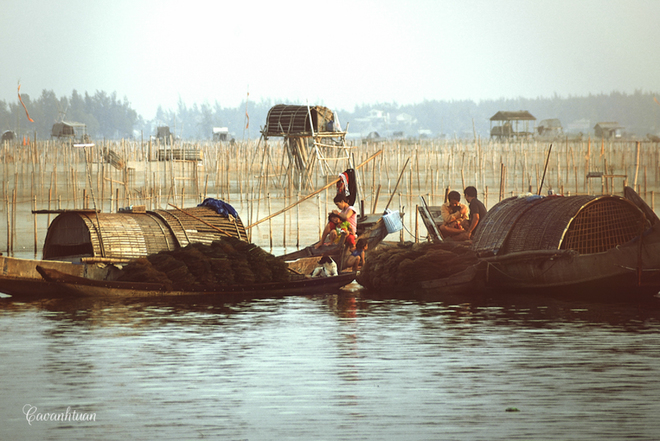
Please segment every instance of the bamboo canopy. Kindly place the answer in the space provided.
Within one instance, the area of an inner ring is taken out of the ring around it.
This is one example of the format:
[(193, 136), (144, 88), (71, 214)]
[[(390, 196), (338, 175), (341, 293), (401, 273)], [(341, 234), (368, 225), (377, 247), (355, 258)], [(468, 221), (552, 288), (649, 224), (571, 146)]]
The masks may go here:
[(262, 132), (265, 137), (310, 137), (318, 135), (325, 132), (329, 132), (336, 136), (333, 111), (326, 107), (320, 106), (311, 106), (278, 104), (272, 107), (268, 112), (266, 126)]
[(638, 237), (644, 226), (649, 226), (644, 214), (633, 202), (618, 196), (595, 196), (583, 195), (566, 197), (560, 196), (540, 196), (512, 197), (504, 200), (492, 207), (483, 221), (478, 225), (473, 248), (479, 252), (489, 251), (498, 256), (516, 252), (543, 250), (573, 250), (583, 254), (604, 252)]
[(203, 243), (208, 244), (229, 235), (243, 240), (247, 238), (244, 226), (239, 218), (217, 214), (214, 210), (208, 207), (195, 207), (185, 209), (148, 211), (143, 213), (97, 213), (91, 210), (72, 210), (61, 213), (54, 219), (48, 230), (43, 249), (43, 258), (53, 260), (71, 260), (126, 261), (167, 250), (173, 250), (194, 243)]

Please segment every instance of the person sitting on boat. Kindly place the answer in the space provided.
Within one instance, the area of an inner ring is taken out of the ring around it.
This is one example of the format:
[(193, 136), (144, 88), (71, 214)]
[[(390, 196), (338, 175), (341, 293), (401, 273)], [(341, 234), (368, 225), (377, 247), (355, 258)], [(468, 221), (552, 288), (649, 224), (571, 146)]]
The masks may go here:
[(324, 238), (323, 245), (327, 246), (339, 244), (342, 234), (346, 234), (346, 243), (350, 246), (355, 246), (355, 236), (350, 233), (350, 224), (346, 221), (342, 221), (340, 217), (335, 213), (329, 213), (328, 218), (329, 233)]
[[(334, 202), (338, 209), (334, 210), (330, 213), (335, 215), (339, 218), (341, 222), (348, 222), (348, 234), (347, 238), (352, 235), (353, 243), (354, 244), (357, 226), (357, 217), (355, 209), (348, 203), (348, 197), (343, 194), (337, 194), (334, 199)], [(320, 248), (325, 242), (329, 235), (332, 239), (330, 241), (334, 240), (336, 233), (337, 224), (329, 221), (321, 234), (320, 241), (315, 246), (315, 248)]]
[(443, 223), (438, 227), (444, 238), (452, 237), (456, 237), (462, 233), (464, 233), (467, 226), (468, 212), (468, 207), (460, 202), (460, 193), (456, 191), (451, 191), (448, 195), (448, 201), (441, 206), (441, 212)]
[(351, 231), (351, 227), (349, 221), (343, 221), (338, 224), (335, 229), (336, 237), (333, 243), (337, 244), (340, 242), (342, 234), (346, 236), (345, 243), (351, 249), (356, 246), (356, 239), (355, 235)]
[(479, 222), (483, 221), (487, 213), (487, 209), (483, 203), (477, 199), (477, 189), (473, 186), (469, 186), (465, 188), (464, 193), (466, 199), (469, 205), (470, 214), (469, 215), (469, 223), (465, 230), (466, 239), (472, 239)]
[(364, 265), (365, 261), (365, 252), (368, 248), (368, 242), (366, 238), (360, 238), (357, 242), (355, 246), (351, 249), (351, 253), (347, 260), (347, 266), (352, 267), (352, 271), (356, 271)]

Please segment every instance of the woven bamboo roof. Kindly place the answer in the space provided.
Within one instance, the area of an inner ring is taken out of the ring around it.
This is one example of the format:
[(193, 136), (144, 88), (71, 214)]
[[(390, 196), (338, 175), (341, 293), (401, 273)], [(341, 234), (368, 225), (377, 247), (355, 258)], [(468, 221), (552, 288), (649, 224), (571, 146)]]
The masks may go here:
[(492, 208), (478, 229), (473, 246), (475, 250), (480, 252), (487, 251), (500, 255), (523, 251), (569, 249), (585, 254), (602, 252), (627, 242), (639, 235), (642, 225), (647, 222), (642, 212), (629, 200), (616, 196), (573, 196), (569, 197), (555, 196), (530, 196), (505, 199)]
[(82, 258), (112, 261), (129, 260), (168, 250), (172, 250), (193, 243), (203, 243), (208, 244), (223, 237), (232, 236), (246, 241), (246, 231), (240, 219), (219, 214), (209, 207), (194, 207), (183, 210), (157, 210), (144, 213), (97, 213), (87, 210), (65, 212), (56, 217), (49, 227), (43, 250), (43, 259), (61, 259), (72, 260)]
[(332, 129), (328, 129), (328, 124), (334, 120), (334, 111), (322, 106), (291, 105), (279, 104), (271, 108), (268, 112), (266, 126), (262, 132), (265, 137), (274, 136), (274, 137), (293, 136), (311, 136), (317, 133), (332, 132)]
[(502, 121), (525, 120), (536, 120), (536, 118), (527, 111), (499, 111), (489, 119), (492, 121)]

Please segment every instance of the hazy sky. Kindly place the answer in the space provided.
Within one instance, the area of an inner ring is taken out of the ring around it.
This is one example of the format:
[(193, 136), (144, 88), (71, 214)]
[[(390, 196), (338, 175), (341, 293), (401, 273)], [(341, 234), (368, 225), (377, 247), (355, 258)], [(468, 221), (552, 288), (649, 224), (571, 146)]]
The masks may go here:
[(3, 0), (0, 23), (0, 99), (17, 103), (17, 83), (21, 82), (21, 92), (37, 98), (43, 89), (52, 90), (59, 96), (69, 96), (73, 90), (93, 94), (98, 90), (116, 93), (121, 100), (126, 96), (134, 108), (148, 120), (154, 117), (158, 105), (174, 110), (180, 98), (189, 106), (206, 102), (232, 108), (240, 104), (249, 93), (250, 101), (268, 97), (279, 102), (307, 102), (351, 111), (355, 105), (381, 102), (416, 103), (426, 99), (449, 100), (547, 97), (635, 91), (660, 92), (660, 0), (411, 0), (297, 1), (131, 0)]

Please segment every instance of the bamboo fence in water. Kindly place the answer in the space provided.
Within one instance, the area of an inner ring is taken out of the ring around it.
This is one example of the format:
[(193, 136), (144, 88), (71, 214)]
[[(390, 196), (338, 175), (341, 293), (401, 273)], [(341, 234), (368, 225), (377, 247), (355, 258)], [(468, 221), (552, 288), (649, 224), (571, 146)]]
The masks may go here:
[[(9, 143), (0, 144), (3, 202), (0, 206), (5, 234), (0, 233), (0, 250), (10, 254), (21, 253), (38, 255), (49, 225), (56, 213), (33, 215), (36, 210), (95, 209), (108, 213), (132, 205), (145, 205), (147, 210), (166, 209), (171, 204), (181, 207), (195, 206), (207, 197), (219, 198), (233, 205), (248, 226), (296, 202), (335, 179), (337, 175), (323, 175), (320, 166), (316, 167), (307, 186), (302, 186), (281, 142), (248, 141), (233, 144), (204, 142), (182, 143), (173, 147), (135, 141), (99, 141), (93, 147), (79, 147), (55, 141), (33, 142), (26, 146)], [(588, 194), (622, 194), (624, 185), (632, 186), (655, 210), (655, 193), (660, 185), (660, 170), (657, 144), (648, 142), (596, 140), (525, 140), (506, 142), (487, 140), (446, 139), (398, 142), (366, 143), (351, 149), (352, 165), (361, 164), (378, 152), (383, 152), (357, 170), (360, 206), (367, 213), (381, 213), (389, 200), (391, 209), (405, 212), (404, 229), (396, 240), (425, 240), (426, 231), (416, 216), (420, 195), (431, 205), (442, 204), (447, 188), (460, 190), (471, 184), (478, 189), (480, 199), (489, 207), (508, 196), (527, 193)], [(250, 241), (270, 249), (305, 246), (317, 240), (333, 205), (334, 189), (330, 188), (249, 230)], [(338, 173), (349, 167), (348, 162), (333, 164)]]

